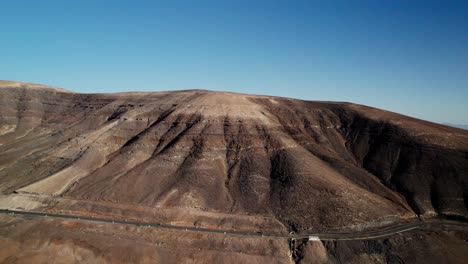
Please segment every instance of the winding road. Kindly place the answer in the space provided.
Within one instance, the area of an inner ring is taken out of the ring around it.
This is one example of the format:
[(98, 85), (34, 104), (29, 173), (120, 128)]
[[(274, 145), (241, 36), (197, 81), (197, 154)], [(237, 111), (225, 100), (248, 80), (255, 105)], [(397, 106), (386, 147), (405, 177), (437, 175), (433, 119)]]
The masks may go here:
[(51, 218), (108, 223), (129, 225), (167, 229), (174, 230), (221, 234), (238, 236), (259, 237), (284, 238), (290, 239), (331, 240), (337, 241), (340, 240), (364, 240), (380, 238), (390, 236), (399, 233), (407, 232), (416, 229), (448, 229), (461, 228), (468, 229), (468, 223), (464, 222), (449, 220), (431, 220), (419, 221), (384, 227), (377, 230), (349, 232), (350, 233), (321, 233), (299, 234), (281, 234), (254, 232), (227, 230), (173, 225), (145, 222), (125, 220), (101, 218), (64, 214), (54, 214), (42, 212), (12, 210), (5, 209), (0, 210), (0, 214), (19, 215), (29, 217)]

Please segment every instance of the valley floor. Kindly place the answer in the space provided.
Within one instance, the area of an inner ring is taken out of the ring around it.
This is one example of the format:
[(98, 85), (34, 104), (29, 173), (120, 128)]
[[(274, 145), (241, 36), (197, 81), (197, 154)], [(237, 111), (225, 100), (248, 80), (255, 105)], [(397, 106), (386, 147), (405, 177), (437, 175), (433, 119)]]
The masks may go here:
[[(0, 263), (465, 263), (468, 259), (468, 224), (449, 221), (427, 221), (425, 225), (415, 221), (379, 228), (374, 225), (371, 229), (344, 233), (325, 233), (315, 234), (320, 237), (320, 241), (308, 241), (308, 235), (291, 234), (273, 220), (254, 216), (229, 216), (222, 214), (212, 214), (187, 210), (183, 221), (169, 221), (171, 217), (183, 216), (182, 210), (170, 213), (167, 209), (157, 216), (148, 208), (141, 207), (127, 208), (123, 205), (114, 209), (111, 204), (94, 204), (90, 201), (82, 201), (63, 198), (37, 195), (13, 194), (0, 197), (0, 207), (3, 211), (0, 215)], [(146, 225), (144, 221), (150, 219), (160, 219), (161, 223)], [(188, 227), (188, 220), (196, 221)], [(81, 210), (73, 210), (73, 205)]]

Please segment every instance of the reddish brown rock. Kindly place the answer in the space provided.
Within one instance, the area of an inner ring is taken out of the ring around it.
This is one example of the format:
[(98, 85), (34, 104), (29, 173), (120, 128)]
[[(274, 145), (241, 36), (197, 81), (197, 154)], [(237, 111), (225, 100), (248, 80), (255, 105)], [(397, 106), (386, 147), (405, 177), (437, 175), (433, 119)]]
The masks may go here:
[(147, 93), (81, 94), (35, 85), (2, 82), (0, 93), (1, 112), (0, 121), (0, 191), (5, 194), (13, 192), (47, 194), (83, 199), (169, 208), (192, 208), (214, 212), (273, 216), (295, 230), (350, 226), (391, 216), (412, 217), (414, 213), (427, 215), (440, 214), (467, 217), (466, 203), (468, 162), (468, 132), (385, 111), (348, 103), (314, 102), (272, 97), (197, 90)]

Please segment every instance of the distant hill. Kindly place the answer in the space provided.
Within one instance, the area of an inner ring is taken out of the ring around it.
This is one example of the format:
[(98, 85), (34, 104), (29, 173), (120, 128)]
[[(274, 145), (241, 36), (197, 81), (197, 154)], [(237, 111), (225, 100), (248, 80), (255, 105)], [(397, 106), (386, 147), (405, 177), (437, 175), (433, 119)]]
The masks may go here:
[[(0, 81), (0, 209), (26, 210), (79, 216), (73, 220), (52, 217), (45, 219), (25, 217), (14, 214), (0, 214), (0, 262), (37, 263), (48, 259), (50, 263), (193, 263), (238, 263), (376, 263), (467, 263), (467, 234), (420, 229), (386, 238), (369, 237), (361, 241), (323, 241), (291, 240), (275, 235), (295, 233), (305, 234), (346, 232), (364, 229), (386, 229), (386, 225), (437, 218), (468, 219), (468, 131), (353, 103), (307, 101), (277, 97), (199, 90), (105, 94), (82, 94), (42, 85)], [(169, 225), (178, 229), (154, 228), (114, 223), (114, 219)], [(81, 221), (80, 216), (103, 218), (113, 222)], [(254, 237), (227, 233), (220, 230), (255, 233)], [(204, 229), (193, 232), (185, 227)]]
[(445, 125), (449, 126), (463, 129), (468, 130), (468, 125), (458, 124), (447, 123), (443, 123), (443, 125)]
[(0, 89), (1, 122), (0, 133), (0, 192), (6, 194), (14, 192), (65, 196), (73, 198), (167, 208), (188, 208), (235, 214), (253, 214), (273, 217), (293, 231), (313, 228), (336, 228), (363, 223), (389, 216), (431, 215), (435, 214), (468, 215), (464, 202), (467, 193), (468, 149), (468, 132), (386, 111), (350, 103), (304, 101), (285, 98), (199, 90), (106, 94), (77, 94), (30, 84), (2, 85), (11, 89)]

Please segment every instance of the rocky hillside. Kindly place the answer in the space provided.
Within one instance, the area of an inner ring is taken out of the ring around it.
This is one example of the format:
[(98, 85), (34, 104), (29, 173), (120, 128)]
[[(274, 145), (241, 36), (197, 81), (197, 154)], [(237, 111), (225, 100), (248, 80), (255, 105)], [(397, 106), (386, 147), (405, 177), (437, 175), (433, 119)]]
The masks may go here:
[(291, 230), (321, 229), (346, 227), (393, 218), (409, 218), (418, 215), (468, 217), (468, 131), (436, 124), (381, 110), (349, 103), (303, 101), (285, 98), (196, 90), (145, 93), (79, 94), (45, 86), (1, 81), (0, 89), (0, 193), (7, 194), (15, 192), (68, 197), (78, 199), (141, 205), (159, 208), (183, 208), (213, 212), (274, 217)]

